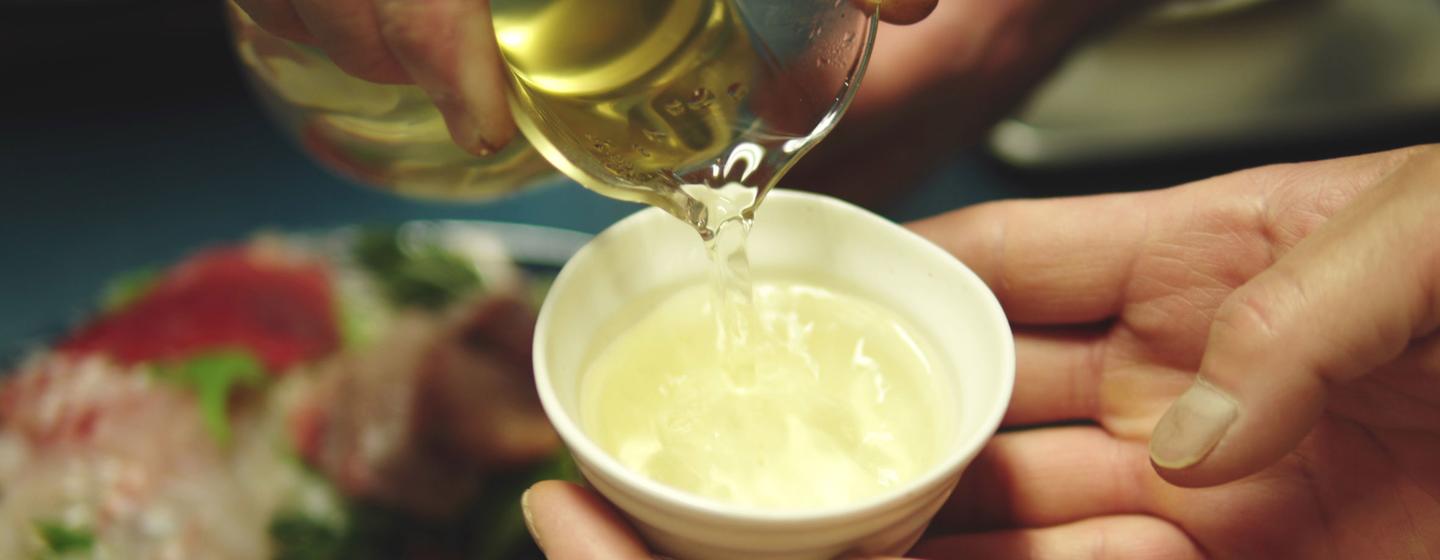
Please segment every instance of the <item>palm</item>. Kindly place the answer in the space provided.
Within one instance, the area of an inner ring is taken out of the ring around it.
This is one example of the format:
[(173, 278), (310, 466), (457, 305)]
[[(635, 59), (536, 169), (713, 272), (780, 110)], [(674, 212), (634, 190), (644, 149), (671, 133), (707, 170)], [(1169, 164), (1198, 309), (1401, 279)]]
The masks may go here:
[[(1067, 525), (1071, 543), (1104, 546), (1120, 541), (1143, 557), (1204, 554), (1221, 557), (1404, 557), (1440, 540), (1440, 370), (1440, 352), (1417, 349), (1361, 381), (1332, 391), (1326, 416), (1296, 452), (1260, 474), (1214, 488), (1182, 489), (1163, 481), (1148, 464), (1149, 430), (1175, 397), (1190, 384), (1201, 359), (1215, 310), (1232, 290), (1266, 268), (1369, 183), (1337, 181), (1325, 185), (1299, 179), (1295, 168), (1269, 168), (1178, 190), (1087, 199), (1052, 216), (1044, 206), (1000, 206), (975, 210), (997, 214), (967, 221), (987, 225), (983, 230), (937, 235), (995, 286), (1017, 326), (1018, 380), (1007, 426), (1048, 426), (1001, 434), (969, 471), (920, 553), (979, 548), (997, 556), (1017, 546), (1032, 547), (1045, 533), (992, 531)], [(1016, 231), (1024, 224), (1046, 224), (1042, 229)], [(1118, 217), (1096, 228), (1096, 216)], [(1094, 425), (1055, 424), (1071, 420), (1093, 421)], [(1066, 232), (1066, 238), (1046, 238), (1044, 232)], [(1086, 532), (1089, 541), (1072, 538)]]

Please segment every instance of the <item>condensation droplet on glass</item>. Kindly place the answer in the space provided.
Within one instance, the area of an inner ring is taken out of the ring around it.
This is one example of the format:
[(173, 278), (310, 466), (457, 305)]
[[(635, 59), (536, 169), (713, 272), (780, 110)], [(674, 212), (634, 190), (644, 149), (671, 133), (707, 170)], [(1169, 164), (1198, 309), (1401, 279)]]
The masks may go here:
[(663, 106), (666, 112), (673, 116), (679, 116), (685, 112), (685, 104), (677, 99), (672, 99)]
[(842, 38), (842, 42), (845, 44), (850, 44), (854, 40), (855, 36), (854, 31), (847, 31)]
[(651, 157), (651, 152), (644, 147), (638, 144), (632, 145), (632, 150), (637, 153), (642, 157)]
[(816, 59), (816, 63), (815, 64), (817, 68), (821, 68), (829, 63), (829, 59), (825, 57), (821, 57)]
[(653, 142), (659, 142), (663, 141), (667, 138), (667, 134), (660, 131), (649, 129), (643, 129), (642, 134), (649, 140)]
[(691, 110), (699, 110), (710, 106), (714, 99), (714, 94), (708, 88), (697, 88), (692, 92), (690, 100), (684, 105)]

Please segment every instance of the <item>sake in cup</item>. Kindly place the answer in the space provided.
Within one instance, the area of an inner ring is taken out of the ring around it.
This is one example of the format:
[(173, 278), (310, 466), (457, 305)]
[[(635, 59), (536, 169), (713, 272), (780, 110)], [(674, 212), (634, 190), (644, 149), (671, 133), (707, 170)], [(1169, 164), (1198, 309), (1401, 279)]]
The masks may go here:
[(536, 383), (546, 412), (590, 485), (619, 509), (656, 552), (681, 559), (820, 559), (859, 554), (901, 554), (914, 544), (954, 488), (963, 471), (997, 429), (1008, 404), (1014, 380), (1014, 341), (1008, 322), (995, 296), (978, 276), (946, 251), (893, 222), (835, 198), (793, 191), (772, 190), (757, 213), (747, 247), (754, 276), (763, 280), (771, 270), (835, 281), (829, 283), (894, 311), (930, 342), (934, 373), (941, 377), (948, 393), (935, 401), (951, 408), (935, 463), (923, 473), (879, 495), (836, 507), (768, 510), (721, 502), (664, 485), (628, 468), (598, 445), (580, 423), (581, 380), (604, 328), (626, 305), (668, 288), (708, 281), (710, 266), (703, 245), (690, 226), (654, 208), (640, 211), (602, 232), (572, 258), (555, 281), (539, 314), (534, 351)]

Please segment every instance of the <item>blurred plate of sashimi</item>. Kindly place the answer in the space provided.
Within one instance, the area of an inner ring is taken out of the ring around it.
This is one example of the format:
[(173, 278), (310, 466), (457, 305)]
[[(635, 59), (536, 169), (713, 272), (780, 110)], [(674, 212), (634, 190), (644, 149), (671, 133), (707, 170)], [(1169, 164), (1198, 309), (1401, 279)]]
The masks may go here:
[(300, 560), (429, 559), (481, 560), (539, 557), (525, 534), (517, 497), (535, 479), (575, 476), (537, 401), (530, 369), (535, 310), (551, 275), (589, 238), (585, 234), (518, 224), (444, 221), (310, 233), (260, 233), (247, 240), (202, 249), (167, 267), (137, 270), (114, 279), (96, 299), (93, 313), (40, 344), (8, 342), (0, 385), (0, 558)]

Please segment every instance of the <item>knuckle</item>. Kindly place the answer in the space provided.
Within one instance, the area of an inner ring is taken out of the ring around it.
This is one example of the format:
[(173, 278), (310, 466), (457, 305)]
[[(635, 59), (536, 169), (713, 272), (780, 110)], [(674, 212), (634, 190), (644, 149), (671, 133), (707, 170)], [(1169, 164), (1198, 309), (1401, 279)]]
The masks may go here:
[(1298, 293), (1297, 285), (1286, 276), (1272, 269), (1269, 274), (1274, 277), (1263, 283), (1252, 282), (1236, 290), (1222, 303), (1213, 320), (1213, 336), (1225, 342), (1243, 342), (1251, 344), (1267, 344), (1279, 338), (1281, 313), (1286, 306), (1284, 294), (1288, 292)]
[(956, 224), (963, 226), (954, 233), (961, 241), (972, 243), (963, 254), (955, 255), (962, 261), (978, 261), (989, 274), (984, 279), (1001, 299), (1009, 295), (1015, 273), (1011, 255), (1007, 255), (1007, 245), (1009, 241), (1009, 225), (1015, 205), (1004, 201), (997, 201), (979, 204), (957, 212)]
[(1398, 149), (1393, 152), (1393, 156), (1403, 162), (1404, 165), (1411, 165), (1435, 169), (1440, 165), (1440, 144), (1425, 144)]

